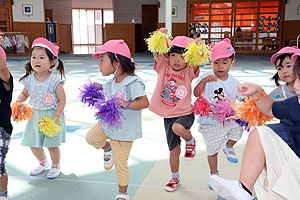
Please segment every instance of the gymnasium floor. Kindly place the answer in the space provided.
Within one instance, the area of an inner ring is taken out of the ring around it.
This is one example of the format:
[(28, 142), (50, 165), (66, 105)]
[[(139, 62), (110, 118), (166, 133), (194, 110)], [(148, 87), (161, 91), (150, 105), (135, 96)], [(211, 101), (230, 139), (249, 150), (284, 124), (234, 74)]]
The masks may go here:
[[(61, 165), (62, 173), (59, 178), (52, 180), (46, 178), (47, 171), (38, 176), (32, 177), (28, 175), (29, 171), (38, 164), (29, 148), (21, 146), (20, 142), (26, 122), (13, 123), (14, 129), (7, 159), (7, 169), (9, 176), (9, 194), (12, 200), (113, 200), (118, 190), (114, 168), (107, 172), (103, 167), (103, 150), (98, 151), (85, 142), (85, 134), (96, 121), (93, 116), (94, 111), (82, 105), (78, 98), (79, 92), (78, 88), (88, 80), (100, 82), (104, 82), (109, 77), (102, 77), (99, 71), (98, 62), (89, 55), (61, 55), (61, 59), (64, 61), (67, 79), (64, 86), (67, 97), (65, 112), (67, 123), (67, 142), (61, 146)], [(143, 138), (134, 142), (129, 161), (130, 181), (128, 192), (132, 200), (191, 200), (195, 199), (204, 200), (217, 200), (217, 195), (208, 188), (209, 169), (206, 158), (205, 145), (201, 135), (197, 130), (197, 125), (195, 122), (191, 130), (197, 141), (197, 155), (193, 161), (184, 161), (182, 153), (180, 166), (181, 184), (175, 192), (165, 192), (164, 185), (170, 180), (170, 172), (168, 160), (169, 153), (166, 141), (162, 118), (145, 109), (143, 113)], [(248, 81), (257, 83), (264, 87), (268, 93), (276, 85), (268, 79), (276, 72), (270, 61), (270, 54), (239, 54), (237, 58), (237, 62), (230, 72), (242, 82)], [(148, 52), (132, 55), (137, 65), (137, 74), (145, 81), (147, 94), (150, 101), (156, 82), (156, 74), (153, 68), (153, 58)], [(18, 79), (24, 74), (23, 65), (28, 60), (28, 56), (7, 57), (7, 65), (14, 77), (14, 90), (13, 103), (23, 88)], [(223, 153), (219, 153), (219, 169), (221, 177), (235, 179), (239, 177), (240, 162), (236, 164), (229, 163)], [(235, 148), (240, 161), (247, 136), (246, 131), (241, 141), (237, 142)], [(201, 68), (201, 73), (212, 69), (209, 64)], [(182, 146), (184, 150), (184, 141)]]

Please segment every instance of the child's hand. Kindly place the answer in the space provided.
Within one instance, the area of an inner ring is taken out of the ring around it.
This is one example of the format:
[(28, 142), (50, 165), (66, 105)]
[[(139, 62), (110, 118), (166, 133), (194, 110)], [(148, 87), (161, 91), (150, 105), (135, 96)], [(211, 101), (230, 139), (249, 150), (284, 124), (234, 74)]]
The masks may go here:
[(58, 124), (63, 121), (59, 118), (61, 117), (55, 116), (52, 117), (52, 119), (56, 122), (54, 123)]
[(162, 28), (161, 28), (158, 30), (159, 32), (167, 34), (168, 33), (168, 29), (164, 27)]
[(98, 90), (101, 90), (102, 88), (102, 84), (95, 82), (93, 83), (99, 85), (97, 86)]
[(238, 86), (238, 89), (241, 95), (244, 96), (256, 95), (256, 93), (260, 93), (259, 94), (264, 90), (261, 87), (255, 84), (249, 83), (243, 83)]
[(131, 101), (126, 101), (120, 98), (116, 100), (119, 105), (123, 108), (126, 108), (130, 102)]
[(205, 83), (210, 82), (217, 81), (218, 79), (219, 78), (215, 75), (208, 75), (208, 76), (204, 78)]

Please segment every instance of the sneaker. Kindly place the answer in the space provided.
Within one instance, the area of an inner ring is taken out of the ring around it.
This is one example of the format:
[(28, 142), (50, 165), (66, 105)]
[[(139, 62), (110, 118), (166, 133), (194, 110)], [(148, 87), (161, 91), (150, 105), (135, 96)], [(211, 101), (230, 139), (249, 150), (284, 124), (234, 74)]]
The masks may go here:
[(32, 170), (31, 170), (29, 174), (32, 176), (35, 176), (40, 174), (49, 167), (49, 161), (48, 163), (44, 165), (40, 165), (40, 163), (38, 167)]
[(112, 153), (111, 147), (110, 150), (106, 151), (104, 151), (104, 168), (107, 170), (109, 170), (113, 167), (114, 163)]
[(196, 154), (196, 141), (194, 138), (194, 143), (192, 144), (186, 144), (186, 151), (184, 157), (186, 160), (193, 160)]
[(8, 195), (6, 196), (0, 196), (0, 200), (9, 200), (10, 199)]
[(227, 158), (227, 160), (233, 163), (237, 163), (238, 161), (238, 159), (234, 150), (233, 147), (230, 147), (226, 146), (223, 150), (223, 151)]
[[(213, 176), (211, 175), (215, 175), (219, 176), (219, 171), (216, 173), (212, 173), (211, 171), (210, 175)], [(210, 183), (208, 185), (209, 189), (213, 190), (213, 189)]]
[(248, 192), (243, 189), (237, 181), (230, 180), (224, 179), (216, 175), (211, 175), (210, 177), (210, 181), (209, 181), (213, 189), (218, 195), (227, 200), (252, 200), (253, 198)]
[(60, 172), (60, 168), (51, 168), (48, 173), (47, 176), (48, 179), (53, 179), (57, 178), (60, 174), (61, 170)]
[(116, 196), (116, 200), (129, 200), (129, 195), (127, 194), (119, 194)]
[(177, 189), (175, 188), (179, 185), (180, 181), (176, 178), (172, 178), (169, 182), (169, 183), (165, 185), (165, 190), (169, 192), (171, 192)]

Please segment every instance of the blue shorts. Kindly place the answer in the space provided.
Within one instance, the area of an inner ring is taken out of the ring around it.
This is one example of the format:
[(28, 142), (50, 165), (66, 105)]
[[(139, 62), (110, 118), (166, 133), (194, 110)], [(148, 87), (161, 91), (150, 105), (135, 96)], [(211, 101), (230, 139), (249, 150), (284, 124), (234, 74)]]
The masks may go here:
[(5, 168), (6, 159), (6, 155), (8, 151), (8, 147), (10, 142), (11, 134), (7, 133), (5, 129), (2, 127), (0, 127), (0, 177), (4, 176), (6, 172), (6, 166)]

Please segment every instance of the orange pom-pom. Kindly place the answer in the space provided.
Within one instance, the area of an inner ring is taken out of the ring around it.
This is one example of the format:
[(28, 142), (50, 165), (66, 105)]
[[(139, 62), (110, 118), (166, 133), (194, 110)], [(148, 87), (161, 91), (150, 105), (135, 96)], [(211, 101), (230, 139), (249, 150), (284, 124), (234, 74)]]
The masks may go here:
[(11, 108), (12, 110), (12, 114), (11, 116), (14, 121), (21, 121), (25, 120), (32, 119), (33, 114), (33, 110), (32, 109), (29, 105), (19, 102), (14, 102), (16, 103), (13, 103)]
[(244, 102), (232, 102), (232, 108), (235, 110), (236, 114), (234, 117), (238, 118), (244, 121), (248, 122), (248, 124), (247, 129), (248, 129), (253, 126), (261, 126), (267, 124), (265, 123), (273, 119), (272, 117), (265, 115), (261, 112), (255, 103), (255, 101), (252, 97), (248, 98), (246, 97), (244, 100)]

